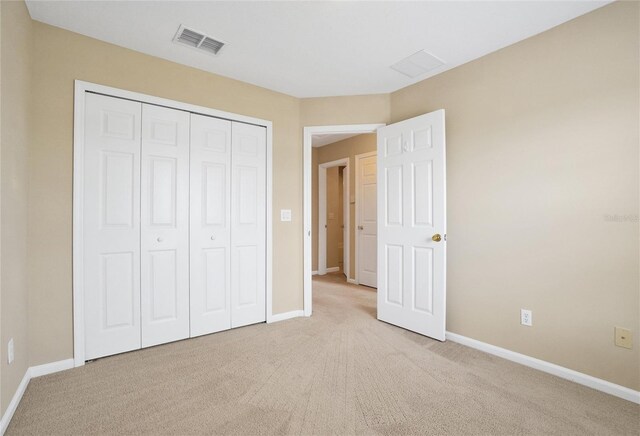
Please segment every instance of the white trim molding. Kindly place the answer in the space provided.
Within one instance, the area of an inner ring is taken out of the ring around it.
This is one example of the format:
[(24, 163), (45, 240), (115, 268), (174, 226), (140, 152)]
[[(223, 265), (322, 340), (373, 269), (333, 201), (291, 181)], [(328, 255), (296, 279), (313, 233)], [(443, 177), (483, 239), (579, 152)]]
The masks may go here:
[(372, 133), (376, 132), (378, 128), (386, 124), (356, 124), (353, 125), (306, 126), (303, 130), (303, 197), (304, 201), (303, 210), (304, 219), (303, 232), (304, 247), (303, 252), (304, 265), (303, 270), (303, 290), (304, 300), (303, 304), (305, 316), (311, 316), (312, 312), (312, 213), (312, 137), (316, 134), (335, 134), (352, 133), (357, 134)]
[(25, 392), (30, 380), (30, 369), (28, 368), (8, 406), (1, 420), (0, 425), (0, 435), (4, 435), (17, 408)]
[(46, 364), (30, 367), (30, 374), (31, 378), (35, 378), (46, 375), (70, 369), (74, 368), (74, 358), (63, 360)]
[(268, 323), (272, 323), (286, 320), (298, 317), (304, 317), (304, 311), (302, 310), (296, 310), (292, 311), (278, 314), (273, 314), (271, 317), (270, 321), (268, 321)]
[(84, 176), (83, 172), (84, 150), (85, 97), (87, 92), (94, 93), (172, 108), (198, 114), (266, 127), (266, 289), (266, 321), (271, 322), (273, 317), (272, 310), (272, 281), (273, 228), (272, 191), (273, 180), (272, 121), (260, 119), (148, 95), (87, 82), (75, 80), (74, 107), (73, 196), (73, 247), (72, 251), (73, 263), (73, 319), (74, 363), (76, 367), (84, 365), (85, 361), (84, 315), (83, 266), (83, 188)]
[(0, 435), (4, 435), (17, 408), (26, 390), (31, 379), (50, 374), (74, 368), (74, 359), (70, 358), (65, 360), (50, 363), (27, 368), (24, 375), (5, 412), (0, 421)]
[(635, 403), (640, 405), (640, 392), (623, 386), (619, 385), (564, 367), (545, 361), (496, 346), (451, 332), (446, 332), (446, 339), (505, 359), (579, 384)]

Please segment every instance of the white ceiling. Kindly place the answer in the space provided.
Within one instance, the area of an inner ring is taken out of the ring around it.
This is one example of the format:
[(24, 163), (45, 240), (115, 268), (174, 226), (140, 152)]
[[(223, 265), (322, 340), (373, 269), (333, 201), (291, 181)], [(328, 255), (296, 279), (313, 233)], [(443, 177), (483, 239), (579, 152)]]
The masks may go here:
[(342, 134), (314, 134), (312, 137), (312, 147), (321, 147), (327, 145), (362, 134), (363, 133), (344, 133)]
[[(298, 97), (352, 95), (391, 92), (529, 37), (602, 6), (610, 1), (568, 1), (410, 2), (324, 1), (320, 2), (178, 1), (26, 1), (33, 19), (135, 50)], [(172, 40), (180, 23), (229, 43), (217, 57), (176, 44)], [(444, 61), (444, 65), (412, 79), (389, 68), (393, 63), (424, 49)]]

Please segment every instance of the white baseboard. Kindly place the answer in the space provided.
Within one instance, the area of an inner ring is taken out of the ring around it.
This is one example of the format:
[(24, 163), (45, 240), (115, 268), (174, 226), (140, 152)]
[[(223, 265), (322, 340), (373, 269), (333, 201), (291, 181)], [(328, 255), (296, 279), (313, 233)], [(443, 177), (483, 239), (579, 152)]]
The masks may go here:
[(316, 270), (317, 271), (312, 271), (312, 277), (314, 275), (318, 275), (318, 271)]
[(0, 422), (0, 435), (4, 435), (5, 432), (25, 392), (31, 377), (30, 376), (30, 370), (28, 367), (24, 376), (18, 387), (7, 408)]
[(338, 272), (340, 271), (340, 267), (328, 267), (330, 268), (326, 268), (326, 272), (329, 273)]
[(277, 314), (272, 315), (270, 320), (269, 323), (277, 322), (282, 321), (293, 318), (299, 317), (303, 317), (304, 315), (304, 311), (302, 310), (295, 310), (293, 311)]
[(356, 285), (358, 284), (356, 280), (355, 279), (347, 278), (347, 282), (352, 284), (356, 284)]
[(35, 366), (29, 368), (31, 378), (34, 378), (69, 369), (74, 368), (74, 358), (64, 360), (41, 365)]
[(635, 403), (640, 404), (640, 392), (583, 373), (545, 361), (512, 351), (486, 343), (454, 333), (446, 332), (446, 339), (520, 364), (542, 371), (609, 394)]
[(59, 361), (27, 368), (25, 374), (0, 422), (0, 435), (4, 435), (5, 432), (22, 398), (31, 379), (57, 372), (73, 368), (74, 366), (74, 359), (68, 359)]

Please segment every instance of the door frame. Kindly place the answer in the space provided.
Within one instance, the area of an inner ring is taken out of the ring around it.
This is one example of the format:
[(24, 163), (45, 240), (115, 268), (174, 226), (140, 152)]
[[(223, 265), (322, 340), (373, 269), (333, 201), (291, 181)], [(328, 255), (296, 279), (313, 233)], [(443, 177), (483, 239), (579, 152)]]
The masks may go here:
[[(376, 151), (359, 154), (355, 156), (355, 208), (355, 222), (356, 230), (359, 224), (361, 197), (362, 195), (361, 190), (362, 186), (358, 178), (359, 172), (360, 174), (361, 159), (379, 155), (377, 149)], [(355, 231), (355, 272), (354, 276), (356, 284), (360, 284), (359, 277), (360, 255), (359, 257), (360, 231)], [(377, 184), (376, 186), (376, 196), (377, 194)]]
[[(346, 188), (340, 187), (343, 191), (343, 195), (349, 195), (350, 189), (349, 180), (350, 168), (349, 157), (344, 158), (318, 165), (318, 266), (317, 275), (323, 275), (327, 273), (326, 259), (327, 255), (327, 234), (326, 230), (327, 219), (326, 174), (328, 168), (345, 166), (344, 177), (346, 177)], [(350, 231), (348, 224), (345, 228), (346, 234), (343, 243), (343, 266), (348, 279), (350, 249), (349, 245)], [(350, 212), (348, 207), (347, 210), (343, 210), (343, 222), (350, 223)]]
[(311, 316), (312, 312), (312, 198), (312, 138), (314, 134), (354, 134), (375, 133), (379, 127), (385, 126), (385, 124), (353, 124), (345, 125), (307, 126), (303, 128), (303, 215), (304, 219), (303, 232), (303, 306), (304, 316)]
[(75, 79), (74, 90), (73, 172), (73, 222), (72, 261), (73, 323), (74, 367), (84, 366), (85, 362), (84, 281), (83, 225), (84, 151), (85, 97), (87, 93), (93, 93), (176, 109), (204, 115), (266, 127), (266, 320), (267, 324), (275, 321), (272, 310), (272, 296), (273, 264), (272, 253), (273, 249), (272, 236), (273, 225), (272, 200), (273, 195), (272, 186), (272, 121), (265, 120), (158, 97), (83, 81)]

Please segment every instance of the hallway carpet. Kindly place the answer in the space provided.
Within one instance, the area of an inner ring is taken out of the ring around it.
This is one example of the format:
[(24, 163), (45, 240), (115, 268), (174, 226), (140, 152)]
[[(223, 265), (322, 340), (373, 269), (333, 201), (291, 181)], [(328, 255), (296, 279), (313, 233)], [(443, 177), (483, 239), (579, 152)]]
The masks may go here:
[(345, 284), (338, 274), (314, 280), (314, 316), (247, 327), (101, 359), (78, 368), (32, 380), (8, 430), (7, 435), (96, 434), (226, 434), (247, 435), (270, 434), (404, 434), (505, 435), (528, 434), (585, 435), (638, 434), (640, 406), (454, 343), (442, 343), (375, 320), (376, 290)]

